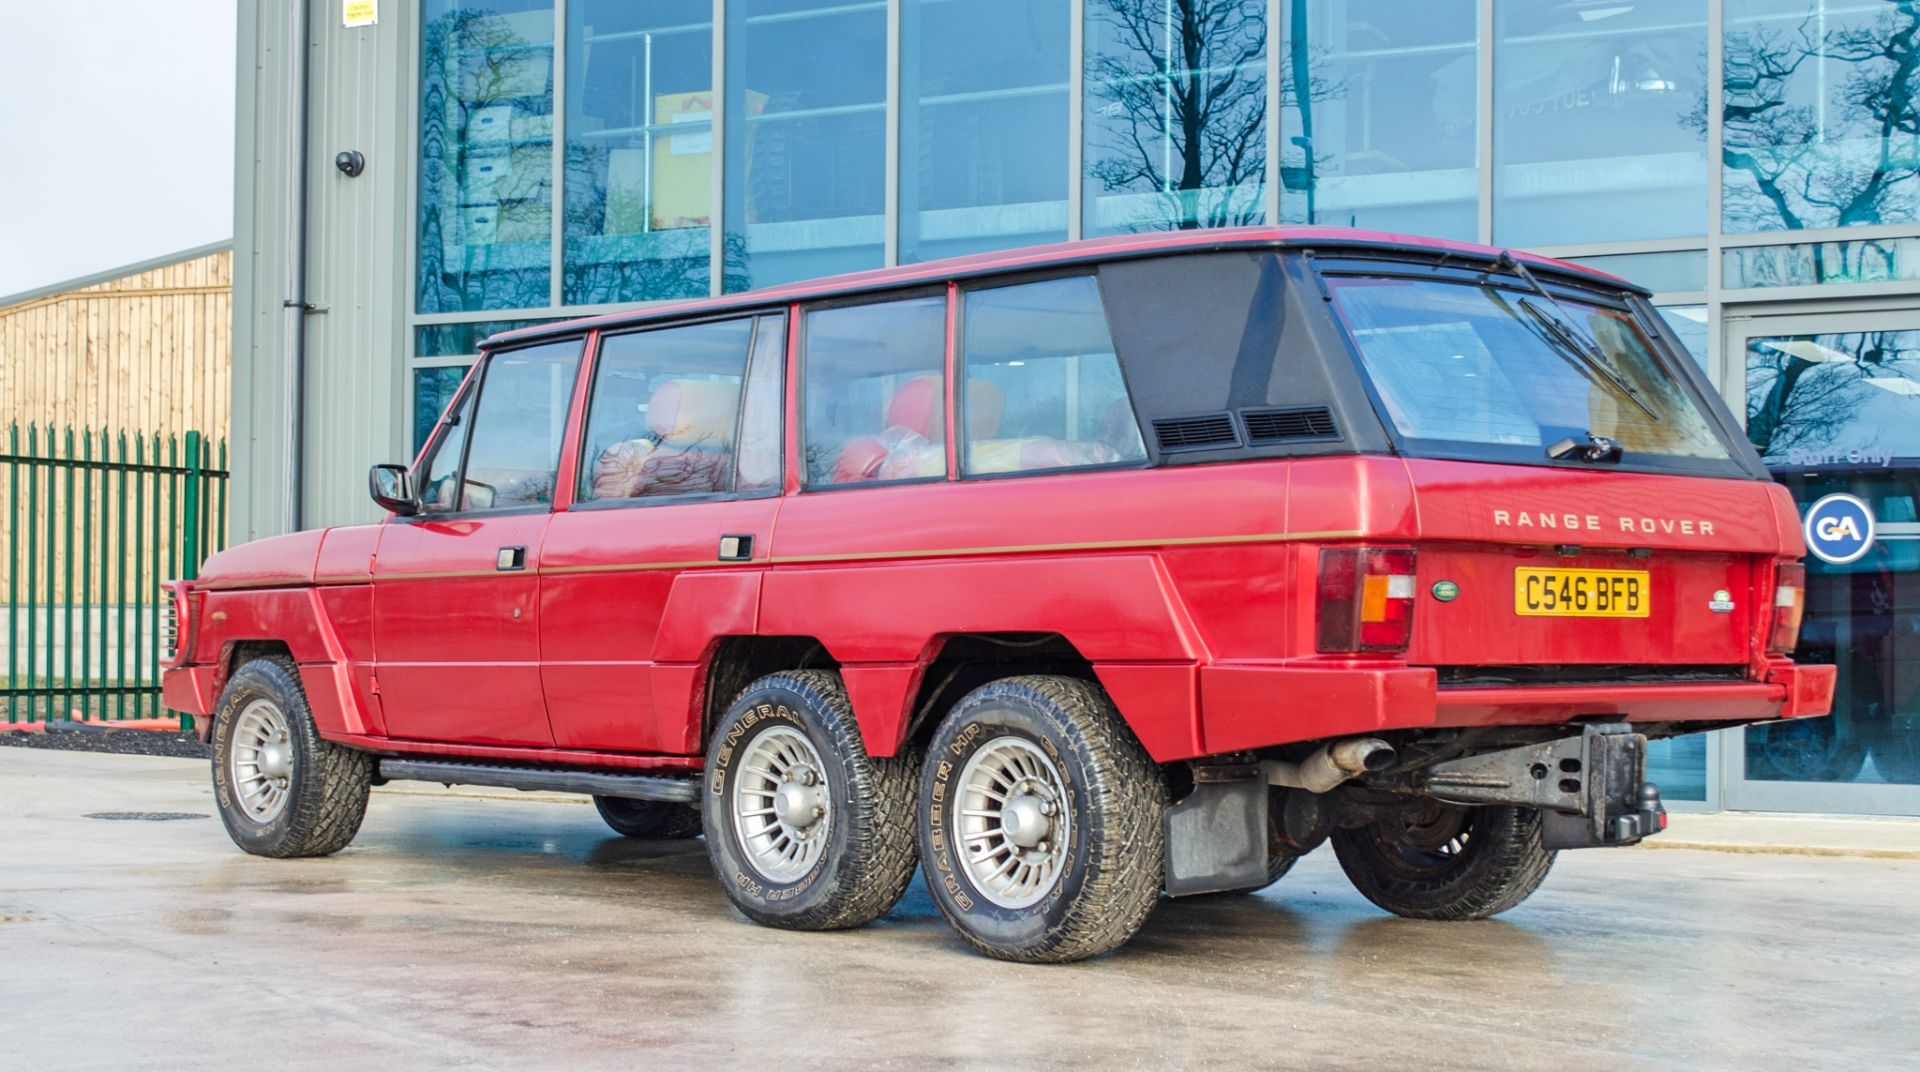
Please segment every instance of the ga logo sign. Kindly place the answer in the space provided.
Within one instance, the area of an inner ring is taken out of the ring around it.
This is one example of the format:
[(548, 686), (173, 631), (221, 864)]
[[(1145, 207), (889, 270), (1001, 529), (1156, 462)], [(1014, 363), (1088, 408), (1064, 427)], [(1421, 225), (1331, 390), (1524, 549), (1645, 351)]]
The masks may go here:
[(1861, 499), (1847, 494), (1832, 494), (1817, 500), (1806, 513), (1804, 525), (1805, 540), (1811, 552), (1824, 561), (1836, 564), (1850, 563), (1862, 557), (1871, 547), (1875, 534), (1875, 522), (1871, 510)]

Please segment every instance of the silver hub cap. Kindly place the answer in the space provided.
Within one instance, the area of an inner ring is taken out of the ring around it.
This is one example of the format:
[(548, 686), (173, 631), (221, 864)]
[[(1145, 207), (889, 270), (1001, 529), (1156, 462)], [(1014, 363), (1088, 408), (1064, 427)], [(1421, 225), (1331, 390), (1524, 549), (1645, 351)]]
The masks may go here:
[(257, 699), (248, 704), (237, 717), (230, 757), (231, 781), (242, 811), (255, 823), (266, 824), (277, 818), (285, 809), (294, 767), (293, 749), (288, 721), (278, 706), (268, 699)]
[(1054, 763), (1037, 745), (1023, 738), (1004, 736), (987, 742), (966, 764), (959, 779), (958, 824), (962, 863), (974, 885), (987, 899), (1004, 908), (1023, 908), (1039, 902), (1049, 893), (1063, 871), (1071, 818), (1065, 786)]
[(823, 854), (832, 818), (832, 806), (819, 755), (804, 735), (790, 728), (776, 727), (755, 737), (743, 754), (733, 796), (733, 826), (748, 861), (761, 876), (773, 882), (789, 882), (806, 874)]

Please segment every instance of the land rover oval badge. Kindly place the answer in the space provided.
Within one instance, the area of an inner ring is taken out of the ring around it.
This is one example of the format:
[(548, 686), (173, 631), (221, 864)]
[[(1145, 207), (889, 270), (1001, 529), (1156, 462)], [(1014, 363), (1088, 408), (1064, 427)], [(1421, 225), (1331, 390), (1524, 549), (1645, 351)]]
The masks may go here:
[(1459, 594), (1459, 588), (1457, 584), (1449, 580), (1441, 580), (1434, 583), (1431, 588), (1431, 593), (1436, 600), (1443, 602), (1452, 602)]

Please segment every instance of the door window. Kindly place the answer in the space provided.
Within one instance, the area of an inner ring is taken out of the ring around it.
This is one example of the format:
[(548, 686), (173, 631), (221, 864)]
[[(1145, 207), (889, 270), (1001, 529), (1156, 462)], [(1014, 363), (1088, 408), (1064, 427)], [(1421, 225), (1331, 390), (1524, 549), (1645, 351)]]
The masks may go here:
[(803, 400), (805, 404), (804, 445), (808, 487), (833, 486), (945, 476), (945, 409), (944, 380), (945, 298), (929, 297), (809, 311), (806, 320)]
[(444, 431), (421, 471), (423, 476), (419, 483), (424, 510), (432, 512), (450, 511), (458, 507), (459, 469), (464, 457), (465, 447), (476, 391), (470, 388), (444, 423)]
[[(583, 502), (723, 493), (735, 490), (735, 463), (753, 469), (753, 487), (771, 486), (778, 481), (778, 404), (764, 401), (768, 385), (758, 367), (749, 401), (753, 412), (750, 428), (741, 429), (741, 401), (751, 352), (783, 351), (783, 317), (762, 317), (759, 329), (753, 317), (610, 336), (602, 341), (589, 413), (578, 497)], [(777, 400), (781, 386), (776, 363), (770, 390)], [(765, 457), (769, 441), (773, 452), (771, 462)]]
[(487, 361), (466, 450), (459, 510), (482, 510), (544, 505), (552, 501), (570, 401), (582, 346), (577, 339), (493, 354)]
[(968, 292), (963, 300), (962, 359), (965, 380), (963, 470), (968, 475), (1034, 471), (1145, 461), (1145, 450), (1112, 344), (1095, 279), (1085, 276)]

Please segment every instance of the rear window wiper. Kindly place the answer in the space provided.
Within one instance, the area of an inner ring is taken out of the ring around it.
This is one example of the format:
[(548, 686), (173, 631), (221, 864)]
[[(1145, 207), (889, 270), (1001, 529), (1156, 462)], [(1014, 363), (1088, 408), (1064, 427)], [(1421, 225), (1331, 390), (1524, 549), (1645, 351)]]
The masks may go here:
[(1588, 432), (1584, 440), (1573, 437), (1563, 438), (1547, 448), (1548, 458), (1555, 460), (1569, 460), (1576, 459), (1589, 462), (1616, 464), (1621, 461), (1624, 453), (1623, 448), (1614, 440)]
[(1574, 361), (1583, 372), (1612, 388), (1656, 421), (1662, 419), (1630, 381), (1613, 367), (1597, 340), (1569, 325), (1565, 309), (1525, 266), (1508, 252), (1503, 252), (1498, 265), (1512, 270), (1539, 296), (1547, 301), (1560, 316), (1546, 311), (1527, 298), (1519, 299), (1518, 304), (1550, 346)]

